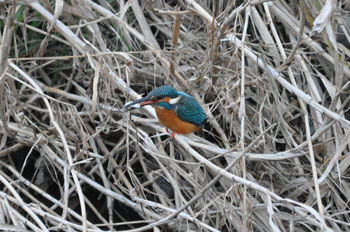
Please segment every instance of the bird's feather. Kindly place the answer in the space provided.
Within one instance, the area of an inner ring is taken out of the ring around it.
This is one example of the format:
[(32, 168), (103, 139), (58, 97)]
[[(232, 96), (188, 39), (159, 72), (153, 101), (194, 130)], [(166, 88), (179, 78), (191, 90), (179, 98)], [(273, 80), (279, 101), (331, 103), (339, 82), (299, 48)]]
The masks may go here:
[(183, 96), (175, 106), (174, 104), (174, 110), (175, 112), (181, 120), (192, 123), (197, 125), (201, 125), (205, 121), (206, 117), (204, 112), (202, 108), (196, 100), (192, 97)]
[(153, 96), (160, 97), (158, 96), (174, 98), (178, 96), (179, 95), (177, 91), (173, 88), (170, 86), (161, 86), (151, 91), (148, 95), (149, 96)]

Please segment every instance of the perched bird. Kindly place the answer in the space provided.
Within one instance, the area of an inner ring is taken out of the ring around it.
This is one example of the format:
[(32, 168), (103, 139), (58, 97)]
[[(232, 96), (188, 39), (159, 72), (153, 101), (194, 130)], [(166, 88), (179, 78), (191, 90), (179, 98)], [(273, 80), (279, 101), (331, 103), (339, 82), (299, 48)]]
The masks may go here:
[(135, 108), (139, 108), (147, 105), (151, 105), (155, 107), (156, 114), (160, 122), (166, 127), (168, 132), (168, 128), (172, 130), (172, 138), (177, 134), (186, 134), (194, 132), (201, 130), (203, 133), (203, 126), (206, 119), (206, 116), (202, 108), (198, 102), (191, 96), (185, 93), (177, 91), (177, 90), (170, 86), (162, 86), (157, 88), (152, 91), (145, 97), (140, 99), (133, 102), (128, 103), (124, 106), (124, 110), (128, 110), (129, 107)]

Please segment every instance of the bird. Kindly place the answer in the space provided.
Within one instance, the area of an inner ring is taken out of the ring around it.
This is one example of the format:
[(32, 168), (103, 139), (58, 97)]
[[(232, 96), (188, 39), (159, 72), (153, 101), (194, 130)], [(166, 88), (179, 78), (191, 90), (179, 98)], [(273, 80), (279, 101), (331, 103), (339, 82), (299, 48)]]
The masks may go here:
[(174, 88), (170, 86), (161, 86), (151, 91), (147, 96), (135, 101), (125, 104), (123, 108), (126, 111), (132, 108), (140, 108), (144, 106), (149, 105), (154, 106), (159, 121), (166, 127), (166, 131), (169, 132), (168, 129), (172, 130), (172, 138), (174, 138), (176, 134), (187, 134), (199, 131), (203, 132), (203, 127), (206, 120), (206, 116), (203, 109), (200, 105), (195, 98), (190, 95), (180, 91), (178, 91)]

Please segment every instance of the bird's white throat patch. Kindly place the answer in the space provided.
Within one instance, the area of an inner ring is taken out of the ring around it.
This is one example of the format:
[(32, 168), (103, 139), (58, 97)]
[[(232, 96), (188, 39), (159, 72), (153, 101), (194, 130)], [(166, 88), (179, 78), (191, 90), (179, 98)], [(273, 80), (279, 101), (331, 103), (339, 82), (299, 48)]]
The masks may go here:
[(173, 105), (178, 103), (181, 97), (182, 96), (179, 96), (175, 98), (169, 100), (169, 104)]

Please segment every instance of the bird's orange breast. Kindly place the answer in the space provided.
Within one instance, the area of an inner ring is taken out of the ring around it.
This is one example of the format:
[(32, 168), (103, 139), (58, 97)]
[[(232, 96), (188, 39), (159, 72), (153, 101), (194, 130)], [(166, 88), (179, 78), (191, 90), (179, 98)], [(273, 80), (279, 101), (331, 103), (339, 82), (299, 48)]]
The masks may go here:
[(155, 110), (158, 118), (161, 123), (166, 127), (172, 130), (173, 131), (178, 132), (182, 134), (186, 134), (194, 132), (199, 130), (200, 126), (184, 121), (183, 121), (177, 116), (173, 110), (171, 110), (163, 109), (159, 107), (155, 107)]

